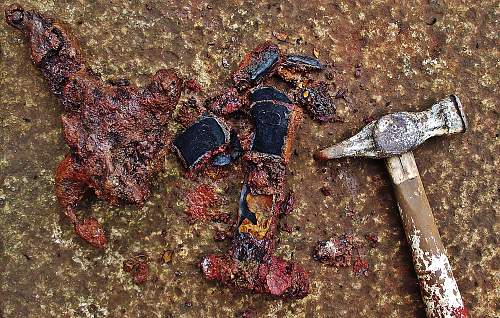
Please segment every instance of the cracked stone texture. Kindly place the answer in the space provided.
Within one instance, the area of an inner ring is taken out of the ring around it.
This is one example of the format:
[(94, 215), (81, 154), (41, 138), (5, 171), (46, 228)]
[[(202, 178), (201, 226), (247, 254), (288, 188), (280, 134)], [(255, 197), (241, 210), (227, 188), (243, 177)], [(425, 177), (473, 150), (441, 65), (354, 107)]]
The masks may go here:
[[(286, 220), (296, 231), (280, 233), (279, 255), (303, 264), (311, 273), (311, 294), (302, 300), (284, 301), (233, 291), (203, 279), (195, 263), (209, 252), (224, 252), (228, 243), (213, 242), (214, 231), (222, 225), (211, 223), (187, 224), (181, 188), (188, 189), (191, 183), (181, 178), (183, 169), (174, 154), (167, 157), (165, 171), (157, 178), (152, 196), (144, 207), (111, 207), (104, 202), (90, 200), (88, 210), (104, 224), (111, 241), (106, 251), (97, 251), (77, 238), (67, 221), (61, 217), (54, 193), (54, 169), (67, 150), (61, 134), (60, 109), (46, 82), (31, 63), (22, 35), (2, 21), (0, 31), (0, 317), (233, 317), (252, 307), (258, 317), (425, 317), (415, 275), (383, 161), (348, 159), (317, 164), (310, 153), (353, 134), (368, 120), (396, 110), (422, 111), (451, 92), (460, 96), (471, 124), (467, 134), (431, 139), (414, 153), (462, 295), (473, 317), (496, 317), (500, 316), (498, 235), (499, 159), (498, 81), (499, 77), (499, 1), (393, 1), (287, 1), (283, 2), (223, 1), (77, 1), (22, 1), (25, 8), (46, 12), (66, 22), (77, 36), (90, 66), (106, 78), (129, 78), (138, 85), (159, 68), (172, 66), (184, 75), (196, 77), (211, 93), (227, 83), (228, 76), (243, 55), (263, 39), (278, 42), (272, 31), (288, 34), (287, 43), (279, 42), (282, 49), (297, 53), (318, 53), (321, 60), (334, 64), (332, 81), (340, 88), (347, 88), (351, 103), (339, 101), (338, 108), (343, 123), (318, 124), (307, 118), (299, 132), (287, 182), (297, 195), (296, 209)], [(370, 265), (369, 277), (357, 277), (348, 269), (329, 268), (312, 260), (310, 254), (315, 241), (348, 231), (359, 237), (374, 232), (381, 238), (378, 247), (365, 252)], [(156, 260), (166, 248), (176, 250), (171, 264), (151, 263), (152, 279), (144, 285), (137, 287), (122, 269), (122, 260), (142, 250)], [(228, 209), (235, 212), (242, 177), (220, 183), (218, 191), (229, 197)], [(332, 190), (332, 196), (325, 197), (319, 189), (327, 184)], [(362, 63), (361, 77), (354, 77), (355, 64)]]

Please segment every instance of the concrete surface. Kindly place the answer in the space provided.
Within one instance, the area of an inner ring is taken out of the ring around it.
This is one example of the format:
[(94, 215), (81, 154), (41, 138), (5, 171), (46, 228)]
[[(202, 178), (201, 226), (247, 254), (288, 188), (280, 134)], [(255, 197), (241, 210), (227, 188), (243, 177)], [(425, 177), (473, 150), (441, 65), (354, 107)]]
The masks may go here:
[[(227, 243), (214, 243), (213, 233), (221, 224), (199, 222), (191, 226), (186, 220), (182, 191), (193, 185), (182, 177), (182, 169), (175, 155), (168, 156), (165, 172), (157, 178), (151, 199), (143, 208), (110, 206), (104, 202), (89, 201), (89, 209), (105, 226), (111, 242), (105, 251), (97, 251), (77, 238), (66, 220), (61, 218), (54, 193), (54, 169), (67, 150), (60, 132), (60, 109), (46, 82), (30, 61), (27, 46), (19, 33), (1, 21), (0, 31), (0, 317), (234, 317), (251, 308), (257, 317), (425, 317), (415, 276), (383, 162), (370, 160), (343, 160), (320, 165), (312, 159), (311, 152), (355, 133), (367, 120), (392, 111), (424, 109), (453, 91), (460, 96), (470, 120), (470, 131), (463, 135), (431, 140), (414, 153), (465, 303), (474, 317), (496, 317), (500, 315), (498, 235), (499, 185), (498, 35), (499, 1), (287, 1), (283, 2), (221, 1), (77, 1), (24, 1), (22, 6), (46, 12), (66, 22), (78, 37), (89, 64), (105, 78), (129, 78), (138, 85), (159, 68), (174, 67), (184, 75), (196, 77), (211, 94), (227, 82), (228, 76), (243, 55), (263, 40), (278, 41), (272, 31), (288, 35), (288, 43), (278, 42), (288, 52), (312, 54), (316, 51), (322, 61), (334, 63), (332, 83), (349, 90), (350, 104), (339, 100), (338, 111), (344, 123), (318, 124), (307, 118), (300, 129), (288, 182), (297, 194), (297, 208), (285, 221), (295, 229), (292, 233), (281, 232), (278, 254), (303, 264), (311, 272), (311, 295), (299, 301), (284, 301), (232, 291), (203, 279), (196, 265), (201, 256), (213, 251), (225, 251)], [(364, 250), (371, 269), (368, 277), (356, 277), (350, 269), (334, 269), (318, 263), (309, 257), (315, 241), (346, 231), (362, 239), (366, 233), (376, 233), (380, 239), (378, 247)], [(151, 281), (137, 287), (122, 269), (123, 260), (142, 250), (155, 260), (166, 249), (176, 249), (172, 264), (151, 263)], [(234, 211), (241, 182), (239, 177), (217, 183), (218, 190), (228, 196), (228, 210)], [(318, 190), (326, 184), (334, 190), (332, 196), (326, 197)], [(354, 77), (355, 64), (362, 63), (361, 77)]]

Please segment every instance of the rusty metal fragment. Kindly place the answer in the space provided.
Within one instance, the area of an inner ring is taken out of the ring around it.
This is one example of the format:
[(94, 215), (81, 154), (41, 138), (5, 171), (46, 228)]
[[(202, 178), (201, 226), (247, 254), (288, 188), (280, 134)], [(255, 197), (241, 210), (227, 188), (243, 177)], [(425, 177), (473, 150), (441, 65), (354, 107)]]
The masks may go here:
[(322, 81), (313, 82), (307, 83), (301, 87), (298, 87), (295, 95), (295, 99), (298, 104), (307, 110), (307, 111), (312, 118), (318, 121), (325, 122), (334, 119), (336, 114), (336, 107), (334, 101), (329, 92), (328, 85)]
[(240, 91), (256, 85), (262, 81), (265, 78), (272, 75), (274, 67), (277, 65), (280, 59), (280, 49), (274, 44), (266, 42), (258, 47), (253, 51), (247, 54), (243, 59), (239, 66), (237, 71), (233, 76), (235, 87)]
[(286, 164), (290, 156), (292, 143), (302, 114), (301, 110), (290, 102), (286, 95), (272, 87), (260, 87), (252, 90), (248, 96), (251, 102), (250, 115), (253, 121), (255, 131), (250, 150), (245, 156), (248, 174), (240, 196), (238, 221), (231, 247), (225, 255), (207, 255), (200, 264), (205, 277), (210, 280), (215, 280), (237, 288), (244, 288), (282, 298), (302, 298), (309, 293), (309, 280), (307, 272), (300, 265), (284, 260), (273, 255), (276, 242), (276, 234), (279, 216), (287, 209), (288, 213), (291, 208), (290, 200), (284, 193), (284, 178), (286, 170)]
[(285, 58), (282, 64), (283, 67), (290, 68), (300, 71), (304, 72), (309, 71), (320, 71), (324, 69), (324, 66), (317, 58), (308, 56), (300, 55), (289, 55), (285, 57)]
[(232, 87), (225, 90), (220, 94), (206, 100), (205, 105), (207, 109), (217, 115), (222, 116), (227, 116), (235, 112), (240, 109), (243, 105), (239, 93), (235, 88)]
[(143, 205), (150, 193), (150, 181), (162, 165), (168, 148), (170, 135), (166, 126), (181, 94), (183, 80), (172, 70), (159, 70), (144, 87), (137, 87), (122, 81), (111, 84), (104, 82), (86, 63), (76, 40), (66, 27), (56, 20), (38, 12), (25, 10), (19, 5), (15, 4), (6, 8), (5, 13), (6, 22), (23, 33), (29, 46), (32, 60), (47, 81), (52, 92), (59, 100), (63, 111), (61, 118), (64, 137), (69, 147), (69, 152), (57, 167), (55, 180), (56, 193), (60, 206), (80, 237), (94, 246), (103, 249), (107, 241), (101, 224), (94, 218), (80, 218), (76, 213), (81, 202), (90, 192), (112, 204), (127, 203)]

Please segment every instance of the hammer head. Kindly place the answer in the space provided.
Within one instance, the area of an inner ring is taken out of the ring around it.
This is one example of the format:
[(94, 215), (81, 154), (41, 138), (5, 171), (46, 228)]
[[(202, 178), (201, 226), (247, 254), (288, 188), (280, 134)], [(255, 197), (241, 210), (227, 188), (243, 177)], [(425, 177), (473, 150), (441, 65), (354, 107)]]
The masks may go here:
[(358, 157), (385, 158), (405, 153), (411, 151), (431, 137), (435, 136), (465, 132), (468, 127), (468, 125), (462, 105), (459, 99), (456, 95), (452, 95), (433, 105), (430, 109), (420, 112), (399, 112), (386, 115), (364, 127), (359, 133), (350, 138), (317, 153), (316, 157), (321, 160), (345, 157)]

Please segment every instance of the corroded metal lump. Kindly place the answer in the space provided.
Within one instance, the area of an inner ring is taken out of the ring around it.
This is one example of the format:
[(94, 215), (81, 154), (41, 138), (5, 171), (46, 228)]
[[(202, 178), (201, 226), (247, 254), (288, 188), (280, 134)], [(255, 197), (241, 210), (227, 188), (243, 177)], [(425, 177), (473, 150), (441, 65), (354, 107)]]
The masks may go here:
[(28, 40), (33, 61), (48, 82), (52, 91), (58, 98), (63, 110), (61, 117), (64, 137), (71, 150), (59, 165), (56, 172), (56, 193), (60, 205), (69, 219), (74, 225), (77, 234), (95, 247), (102, 248), (106, 246), (106, 238), (102, 227), (94, 217), (79, 219), (75, 213), (79, 204), (90, 191), (100, 198), (114, 204), (123, 202), (142, 205), (150, 193), (150, 180), (161, 167), (169, 145), (169, 134), (165, 126), (180, 96), (183, 82), (173, 70), (159, 70), (145, 87), (140, 88), (128, 85), (113, 85), (105, 82), (86, 65), (76, 41), (68, 30), (55, 20), (35, 11), (27, 11), (18, 5), (12, 5), (6, 9), (6, 22), (20, 30)]

